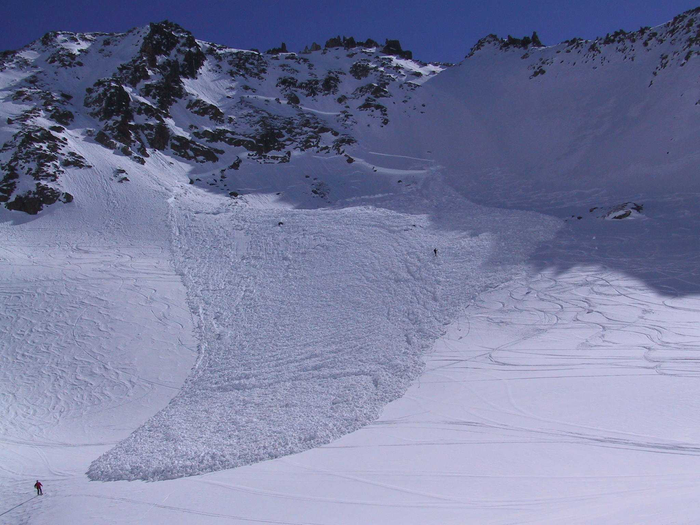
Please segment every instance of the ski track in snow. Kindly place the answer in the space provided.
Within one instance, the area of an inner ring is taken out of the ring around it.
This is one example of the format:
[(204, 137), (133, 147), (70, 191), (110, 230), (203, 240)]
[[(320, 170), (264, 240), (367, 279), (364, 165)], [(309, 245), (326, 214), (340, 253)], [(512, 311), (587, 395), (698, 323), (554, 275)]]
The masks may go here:
[(696, 362), (684, 350), (697, 350), (700, 301), (697, 297), (663, 298), (635, 279), (603, 268), (582, 267), (564, 274), (523, 272), (511, 281), (479, 295), (426, 358), (425, 370), (404, 396), (386, 406), (378, 420), (331, 443), (293, 456), (227, 471), (157, 483), (89, 483), (78, 472), (57, 482), (50, 506), (60, 514), (37, 507), (24, 511), (37, 525), (76, 515), (98, 516), (111, 523), (109, 508), (119, 508), (120, 520), (156, 523), (247, 523), (324, 524), (377, 522), (411, 524), (440, 523), (685, 523), (700, 510), (695, 494), (700, 484), (700, 441), (693, 415), (697, 410)]
[(99, 229), (74, 225), (86, 220), (78, 214), (62, 228), (41, 228), (48, 216), (25, 224), (2, 223), (0, 233), (4, 237), (0, 254), (0, 372), (0, 498), (5, 506), (22, 502), (27, 474), (62, 480), (73, 474), (71, 465), (56, 467), (54, 458), (98, 453), (116, 443), (168, 402), (179, 389), (195, 355), (191, 318), (180, 277), (172, 269), (168, 244), (123, 238), (119, 233), (120, 219), (100, 223)]
[[(120, 312), (115, 314), (112, 304), (112, 296), (129, 295), (128, 307), (146, 310), (149, 315), (141, 320), (142, 328), (152, 324), (174, 324), (176, 329), (182, 330), (182, 324), (172, 319), (169, 310), (174, 306), (157, 295), (157, 281), (177, 278), (155, 265), (151, 268), (139, 268), (135, 256), (119, 249), (86, 247), (76, 244), (65, 255), (59, 249), (37, 256), (24, 253), (14, 260), (2, 291), (4, 309), (0, 314), (1, 331), (18, 350), (11, 355), (0, 355), (0, 380), (9, 382), (10, 378), (21, 394), (13, 393), (11, 402), (3, 405), (3, 422), (20, 416), (37, 425), (23, 428), (17, 439), (30, 435), (36, 438), (47, 425), (53, 426), (65, 419), (79, 419), (92, 410), (110, 410), (114, 398), (137, 398), (145, 395), (155, 386), (176, 389), (176, 385), (169, 383), (167, 377), (157, 380), (140, 377), (137, 366), (125, 367), (113, 353), (114, 346), (142, 345), (132, 319)], [(40, 284), (32, 277), (23, 278), (25, 274), (41, 274)], [(163, 254), (158, 252), (150, 259), (159, 262)], [(113, 337), (121, 337), (122, 341), (115, 342)], [(27, 375), (27, 369), (37, 372)], [(109, 341), (102, 336), (109, 333)]]

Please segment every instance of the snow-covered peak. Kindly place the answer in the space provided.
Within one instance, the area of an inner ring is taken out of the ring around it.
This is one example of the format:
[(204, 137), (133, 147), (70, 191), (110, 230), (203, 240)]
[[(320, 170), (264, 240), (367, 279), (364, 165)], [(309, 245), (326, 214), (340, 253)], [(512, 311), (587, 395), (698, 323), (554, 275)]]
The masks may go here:
[[(635, 60), (644, 54), (661, 52), (661, 68), (666, 68), (671, 62), (683, 66), (694, 55), (700, 53), (700, 8), (696, 8), (678, 15), (668, 22), (654, 27), (645, 26), (635, 31), (628, 32), (622, 29), (592, 40), (573, 38), (553, 46), (547, 47), (542, 44), (536, 32), (530, 37), (516, 38), (509, 36), (504, 38), (491, 34), (479, 40), (466, 56), (467, 60), (478, 54), (492, 55), (499, 52), (514, 54), (526, 59), (530, 56), (536, 56), (544, 61), (548, 60), (554, 55), (562, 53), (570, 54), (572, 59), (582, 56), (584, 60), (599, 58), (601, 65), (614, 60)], [(573, 59), (559, 62), (562, 63), (573, 63)]]
[(639, 194), (698, 191), (697, 164), (698, 122), (700, 115), (700, 35), (699, 10), (691, 10), (656, 28), (645, 28), (632, 33), (616, 33), (590, 41), (576, 39), (549, 47), (511, 45), (495, 36), (487, 37), (470, 57), (436, 77), (415, 95), (414, 104), (427, 106), (424, 113), (397, 126), (403, 138), (387, 137), (383, 149), (406, 143), (412, 147), (399, 150), (406, 155), (416, 151), (430, 152), (443, 167), (447, 178), (468, 198), (491, 204), (531, 209), (568, 210), (563, 217), (579, 211), (569, 207), (611, 206), (639, 198)]
[[(452, 166), (459, 173), (468, 168), (470, 185), (492, 171), (523, 174), (513, 177), (516, 185), (532, 179), (571, 185), (609, 177), (610, 165), (620, 174), (612, 179), (629, 181), (633, 172), (680, 172), (664, 163), (680, 143), (692, 145), (697, 107), (697, 56), (700, 51), (699, 9), (681, 14), (666, 24), (629, 33), (619, 31), (594, 40), (575, 39), (545, 48), (536, 33), (523, 38), (489, 36), (479, 41), (462, 63), (455, 67), (419, 62), (395, 40), (363, 41), (339, 36), (295, 54), (282, 45), (264, 52), (234, 49), (200, 40), (177, 24), (165, 21), (119, 34), (54, 32), (20, 50), (0, 56), (0, 145), (0, 201), (11, 209), (36, 212), (52, 202), (77, 200), (64, 183), (74, 171), (106, 161), (90, 153), (93, 144), (109, 153), (110, 169), (136, 169), (156, 158), (185, 166), (189, 179), (212, 190), (236, 194), (254, 178), (266, 178), (271, 166), (337, 157), (349, 163), (375, 149), (374, 144), (414, 157), (416, 147), (432, 154), (439, 165)], [(580, 150), (604, 135), (608, 138), (586, 153), (564, 155), (556, 151)], [(637, 130), (621, 154), (610, 146), (629, 134), (633, 126)], [(632, 152), (649, 162), (624, 157)], [(680, 171), (688, 178), (689, 159)], [(590, 169), (609, 156), (607, 165)], [(244, 171), (246, 182), (234, 183)]]
[(285, 45), (265, 53), (234, 49), (195, 39), (192, 34), (176, 24), (165, 21), (119, 34), (51, 32), (21, 50), (0, 56), (0, 84), (8, 89), (2, 103), (3, 125), (1, 131), (3, 178), (0, 184), (0, 200), (12, 209), (37, 213), (47, 204), (74, 197), (63, 191), (62, 180), (67, 168), (86, 168), (94, 163), (79, 152), (83, 143), (95, 143), (142, 166), (155, 152), (195, 166), (205, 164), (207, 171), (223, 174), (251, 161), (263, 164), (289, 163), (292, 155), (308, 151), (324, 155), (341, 155), (358, 140), (358, 129), (386, 127), (395, 113), (405, 111), (413, 90), (445, 67), (417, 61), (394, 40), (387, 40), (383, 47), (373, 40), (361, 42), (340, 37), (303, 54), (288, 52)]

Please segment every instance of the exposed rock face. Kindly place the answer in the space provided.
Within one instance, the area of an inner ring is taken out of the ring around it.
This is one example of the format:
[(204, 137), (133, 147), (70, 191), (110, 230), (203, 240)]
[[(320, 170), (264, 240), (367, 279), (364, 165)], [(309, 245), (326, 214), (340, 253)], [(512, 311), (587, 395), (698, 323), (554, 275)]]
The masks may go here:
[[(179, 59), (176, 66), (167, 65), (167, 70), (176, 67), (180, 71), (183, 78), (196, 78), (198, 72), (206, 60), (205, 56), (193, 35), (176, 24), (164, 20), (164, 22), (149, 25), (149, 30), (142, 43), (140, 53), (140, 58), (145, 60), (149, 68), (159, 68), (159, 57), (169, 57), (174, 49), (178, 48)], [(138, 59), (135, 64), (139, 63)]]
[[(343, 154), (357, 142), (352, 133), (357, 126), (387, 126), (391, 120), (392, 106), (403, 111), (413, 89), (443, 68), (421, 63), (401, 64), (393, 58), (410, 58), (397, 41), (387, 41), (383, 48), (374, 40), (359, 41), (345, 36), (330, 39), (323, 48), (315, 42), (305, 56), (290, 52), (284, 43), (265, 52), (241, 51), (199, 41), (179, 25), (165, 20), (121, 34), (51, 32), (23, 50), (0, 54), (0, 71), (33, 72), (13, 84), (11, 98), (23, 111), (10, 111), (7, 139), (0, 150), (0, 200), (10, 208), (36, 214), (46, 205), (70, 200), (62, 190), (62, 178), (75, 169), (89, 169), (90, 163), (71, 147), (75, 140), (96, 144), (141, 166), (155, 155), (172, 156), (194, 164), (211, 164), (213, 172), (237, 171), (245, 162), (290, 163), (293, 151), (332, 155)], [(55, 88), (54, 79), (70, 69), (71, 80), (60, 91)], [(94, 70), (107, 72), (95, 79)], [(73, 127), (79, 115), (79, 127)]]
[(304, 51), (303, 49), (302, 54), (309, 54), (316, 51), (320, 51), (323, 49), (322, 48), (318, 43), (314, 42), (309, 46), (305, 46)]
[(13, 200), (6, 205), (7, 209), (17, 211), (21, 211), (31, 215), (35, 215), (42, 210), (44, 206), (53, 204), (60, 199), (65, 203), (69, 203), (73, 201), (73, 196), (68, 193), (62, 193), (48, 186), (38, 183), (35, 189), (16, 196)]
[(412, 52), (407, 50), (403, 50), (399, 41), (400, 40), (391, 40), (387, 39), (383, 48), (382, 52), (386, 54), (393, 55), (406, 59), (412, 59)]
[(170, 133), (169, 129), (163, 122), (159, 122), (156, 126), (152, 136), (150, 138), (149, 143), (152, 148), (162, 151), (166, 149), (169, 143), (170, 137)]
[(276, 48), (272, 48), (266, 51), (266, 54), (275, 54), (286, 53), (288, 52), (286, 44), (283, 41), (280, 46)]
[(196, 99), (189, 102), (186, 107), (193, 113), (200, 116), (207, 117), (213, 121), (220, 124), (224, 123), (224, 113), (215, 105), (207, 103), (200, 99)]
[[(63, 193), (46, 184), (56, 182), (61, 174), (65, 173), (64, 167), (74, 166), (80, 168), (89, 167), (84, 158), (76, 152), (69, 150), (66, 139), (51, 131), (31, 124), (24, 123), (18, 132), (0, 148), (0, 154), (9, 154), (8, 160), (0, 164), (4, 176), (0, 181), (0, 202), (6, 203), (6, 208), (36, 214), (46, 205), (55, 203)], [(11, 199), (21, 179), (28, 179), (36, 181), (35, 188), (16, 195)], [(63, 202), (71, 202), (71, 198)]]
[[(139, 162), (149, 156), (148, 147), (163, 151), (168, 147), (171, 134), (163, 122), (170, 116), (170, 107), (185, 96), (184, 79), (195, 79), (206, 60), (206, 56), (193, 36), (176, 24), (167, 21), (156, 24), (150, 24), (142, 38), (138, 52), (130, 62), (119, 64), (112, 77), (100, 79), (86, 90), (84, 105), (91, 110), (90, 115), (105, 123), (96, 138), (101, 145), (115, 149)], [(190, 101), (188, 109), (199, 115), (207, 115), (220, 121), (223, 115), (215, 106), (196, 99)], [(133, 98), (134, 91), (140, 95), (139, 99)], [(146, 120), (137, 124), (136, 120)], [(178, 145), (184, 143), (180, 138)]]
[[(325, 49), (334, 48), (338, 48), (351, 49), (359, 47), (362, 48), (374, 48), (379, 47), (379, 44), (375, 41), (371, 39), (367, 39), (366, 41), (356, 41), (354, 37), (336, 36), (338, 37), (333, 37), (326, 41), (325, 45)], [(315, 42), (312, 46), (311, 51), (320, 50), (320, 47)]]
[(472, 56), (478, 51), (488, 46), (496, 46), (503, 50), (512, 49), (521, 49), (526, 50), (529, 48), (539, 48), (544, 47), (539, 38), (536, 32), (532, 32), (532, 36), (526, 36), (522, 38), (516, 38), (510, 35), (506, 39), (502, 39), (494, 34), (490, 34), (478, 41), (472, 48), (466, 58), (470, 58)]
[[(324, 49), (342, 48), (348, 50), (358, 48), (379, 48), (380, 44), (376, 41), (372, 39), (368, 39), (364, 41), (356, 41), (353, 37), (337, 36), (327, 40), (324, 46)], [(380, 48), (382, 53), (395, 56), (406, 59), (412, 59), (412, 52), (407, 50), (403, 50), (399, 40), (391, 40), (387, 39), (384, 46)], [(304, 53), (309, 53), (315, 51), (321, 50), (320, 46), (314, 42), (310, 48), (305, 48)]]
[(589, 213), (594, 214), (598, 218), (608, 220), (622, 220), (643, 217), (643, 213), (644, 205), (633, 202), (626, 202), (621, 204), (610, 207), (594, 207), (589, 210)]
[(544, 47), (541, 42), (536, 32), (533, 32), (531, 37), (526, 36), (522, 38), (516, 38), (509, 35), (505, 41), (501, 43), (501, 48), (506, 49), (510, 47), (526, 49), (530, 47)]

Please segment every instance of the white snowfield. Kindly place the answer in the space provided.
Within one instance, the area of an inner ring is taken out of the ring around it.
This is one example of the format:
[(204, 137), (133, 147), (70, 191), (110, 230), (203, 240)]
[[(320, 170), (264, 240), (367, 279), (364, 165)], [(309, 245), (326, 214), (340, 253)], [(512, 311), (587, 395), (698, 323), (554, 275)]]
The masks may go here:
[[(564, 45), (524, 52), (487, 47), (419, 88), (412, 102), (426, 112), (397, 115), (385, 130), (364, 130), (347, 158), (295, 153), (287, 165), (244, 164), (227, 181), (244, 195), (234, 198), (188, 182), (209, 170), (155, 152), (141, 170), (95, 144), (72, 143), (96, 168), (68, 171), (63, 183), (76, 202), (48, 208), (36, 217), (0, 210), (0, 522), (16, 524), (172, 523), (309, 524), (688, 524), (700, 522), (700, 254), (697, 174), (698, 104), (697, 61), (647, 77), (671, 44), (653, 42), (632, 60), (620, 60), (619, 49), (605, 48), (586, 69), (546, 61), (561, 54), (580, 65), (587, 48), (566, 53)], [(129, 169), (129, 183), (119, 184), (113, 177), (115, 167)], [(615, 221), (607, 212), (629, 209), (635, 213)], [(44, 483), (45, 496), (33, 497), (34, 480)], [(528, 79), (542, 63), (549, 71)], [(600, 83), (603, 68), (616, 68)]]

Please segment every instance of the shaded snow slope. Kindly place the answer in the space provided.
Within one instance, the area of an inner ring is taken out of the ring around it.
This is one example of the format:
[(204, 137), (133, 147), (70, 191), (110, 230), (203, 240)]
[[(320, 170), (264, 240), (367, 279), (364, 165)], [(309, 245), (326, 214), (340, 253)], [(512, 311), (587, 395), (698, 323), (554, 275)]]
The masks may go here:
[(652, 29), (589, 41), (577, 40), (543, 48), (504, 47), (497, 38), (486, 38), (464, 62), (441, 73), (416, 93), (415, 104), (426, 103), (425, 114), (402, 116), (403, 122), (397, 127), (405, 136), (406, 151), (430, 151), (439, 163), (448, 167), (454, 186), (471, 198), (501, 206), (562, 212), (576, 205), (584, 207), (621, 204), (639, 194), (699, 191), (697, 142), (700, 138), (700, 13), (696, 10), (681, 15), (670, 23)]
[[(562, 258), (542, 257), (539, 262), (563, 272), (579, 265), (606, 265), (641, 279), (662, 294), (700, 293), (700, 280), (693, 266), (700, 248), (697, 236), (698, 222), (700, 114), (700, 13), (696, 8), (661, 26), (631, 33), (611, 35), (591, 41), (577, 40), (543, 48), (508, 46), (496, 37), (485, 38), (462, 63), (441, 73), (417, 92), (414, 100), (426, 113), (401, 116), (396, 128), (398, 135), (374, 134), (374, 148), (415, 155), (428, 155), (444, 167), (445, 181), (464, 197), (484, 205), (547, 212), (567, 220), (567, 225), (552, 244), (566, 246), (571, 255)], [(611, 210), (630, 202), (643, 206), (643, 216), (633, 224), (616, 221), (597, 225), (593, 208)], [(621, 246), (603, 240), (608, 234), (626, 240)], [(640, 259), (652, 258), (654, 265)]]

